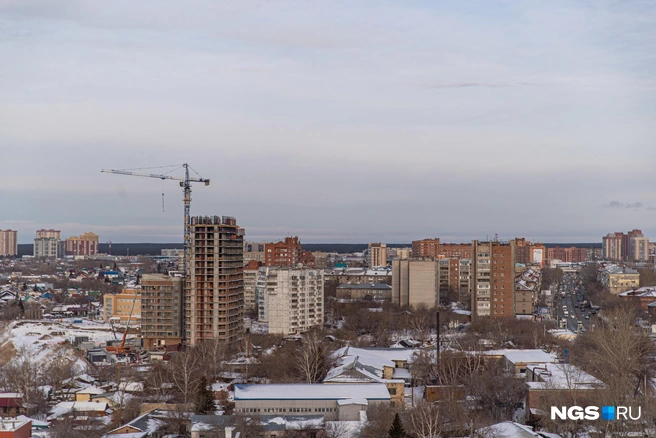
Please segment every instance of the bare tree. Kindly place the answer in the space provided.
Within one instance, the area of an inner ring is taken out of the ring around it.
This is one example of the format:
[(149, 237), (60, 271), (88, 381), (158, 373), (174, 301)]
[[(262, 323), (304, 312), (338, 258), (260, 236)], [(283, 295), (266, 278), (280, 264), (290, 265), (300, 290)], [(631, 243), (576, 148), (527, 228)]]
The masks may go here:
[(321, 381), (325, 376), (330, 367), (330, 352), (327, 345), (317, 332), (309, 332), (303, 336), (303, 342), (300, 348), (297, 350), (295, 363), (298, 370), (301, 374), (303, 379), (306, 383), (316, 383)]
[(176, 353), (170, 362), (170, 378), (179, 401), (186, 404), (193, 401), (197, 390), (198, 384), (202, 375), (200, 372), (201, 368), (201, 364), (198, 355), (193, 352), (193, 350)]
[(437, 406), (421, 400), (414, 408), (407, 412), (405, 423), (407, 429), (415, 438), (431, 438), (440, 437), (443, 432), (445, 424), (439, 409)]

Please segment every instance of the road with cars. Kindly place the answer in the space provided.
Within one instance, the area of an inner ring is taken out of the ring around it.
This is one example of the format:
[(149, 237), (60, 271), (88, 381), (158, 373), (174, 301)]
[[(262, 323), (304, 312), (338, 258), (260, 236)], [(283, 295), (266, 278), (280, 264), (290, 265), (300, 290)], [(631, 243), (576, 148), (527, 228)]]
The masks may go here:
[(554, 304), (556, 321), (559, 328), (566, 328), (575, 333), (584, 332), (590, 329), (595, 319), (596, 309), (592, 308), (581, 280), (576, 274), (566, 274), (558, 286), (556, 297)]

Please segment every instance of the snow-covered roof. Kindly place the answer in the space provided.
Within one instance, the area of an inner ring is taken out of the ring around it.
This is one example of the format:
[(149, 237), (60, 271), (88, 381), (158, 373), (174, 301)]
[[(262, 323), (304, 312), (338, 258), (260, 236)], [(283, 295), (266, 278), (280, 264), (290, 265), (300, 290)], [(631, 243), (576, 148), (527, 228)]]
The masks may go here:
[(102, 389), (92, 385), (91, 385), (77, 391), (76, 390), (76, 394), (86, 394), (97, 395), (104, 394), (106, 391)]
[(260, 384), (241, 384), (235, 385), (235, 401), (248, 400), (336, 400), (343, 399), (364, 398), (370, 400), (389, 400), (390, 396), (385, 384), (375, 384)]
[(514, 364), (521, 363), (554, 363), (558, 361), (556, 355), (552, 353), (547, 353), (540, 349), (524, 349), (520, 350), (512, 349), (503, 349), (499, 350), (493, 350), (482, 352), (483, 355), (499, 356), (503, 356), (510, 362)]
[(535, 380), (526, 383), (532, 389), (596, 389), (604, 387), (604, 383), (572, 364), (546, 364), (544, 365), (530, 365), (526, 367), (533, 375)]
[(538, 433), (534, 432), (532, 428), (529, 426), (522, 425), (511, 421), (507, 421), (495, 424), (485, 428), (479, 429), (476, 432), (481, 436), (493, 436), (497, 438), (520, 438), (541, 437)]
[(339, 406), (346, 405), (368, 405), (368, 403), (367, 399), (363, 398), (354, 398), (350, 399), (346, 399), (338, 400), (337, 403)]

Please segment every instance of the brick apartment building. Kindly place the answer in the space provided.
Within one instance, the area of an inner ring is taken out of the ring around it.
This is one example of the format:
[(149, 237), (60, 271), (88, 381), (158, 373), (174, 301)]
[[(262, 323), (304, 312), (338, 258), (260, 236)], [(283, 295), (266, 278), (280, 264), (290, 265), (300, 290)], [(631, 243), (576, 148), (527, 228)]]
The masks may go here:
[(426, 239), (414, 241), (412, 243), (412, 253), (413, 257), (417, 257), (438, 258), (442, 257), (447, 258), (472, 258), (472, 248), (471, 244), (441, 243), (439, 238), (435, 238), (433, 239)]
[(515, 317), (514, 299), (515, 279), (514, 245), (510, 243), (503, 243), (496, 241), (483, 242), (479, 241), (472, 241), (472, 248), (473, 253), (471, 270), (472, 284), (471, 306), (473, 319), (480, 316), (503, 317)]
[(264, 248), (264, 266), (269, 267), (295, 267), (300, 264), (306, 267), (314, 267), (314, 257), (310, 251), (303, 251), (299, 238), (296, 236), (291, 237), (287, 237), (282, 241), (274, 243), (265, 243)]
[(586, 261), (588, 257), (586, 248), (572, 247), (565, 248), (563, 247), (553, 247), (547, 249), (547, 259), (549, 263), (552, 260), (560, 260), (564, 262), (571, 263), (582, 263)]

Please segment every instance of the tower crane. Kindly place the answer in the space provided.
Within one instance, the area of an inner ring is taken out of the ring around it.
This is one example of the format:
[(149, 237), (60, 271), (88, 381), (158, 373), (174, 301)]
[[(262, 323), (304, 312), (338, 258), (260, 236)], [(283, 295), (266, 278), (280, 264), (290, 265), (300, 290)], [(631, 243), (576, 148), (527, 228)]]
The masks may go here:
[[(208, 187), (210, 183), (210, 179), (201, 178), (196, 171), (186, 163), (180, 165), (153, 167), (113, 170), (115, 169), (102, 169), (102, 172), (123, 175), (153, 178), (164, 180), (173, 180), (178, 181), (183, 190), (184, 218), (184, 246), (183, 269), (184, 274), (183, 279), (183, 337), (185, 332), (185, 325), (184, 321), (185, 317), (185, 301), (184, 296), (186, 293), (186, 280), (188, 272), (188, 257), (189, 247), (191, 240), (190, 215), (191, 193), (191, 186), (193, 182), (202, 183)], [(140, 171), (169, 168), (173, 167), (173, 169), (163, 173), (145, 173)], [(172, 176), (168, 174), (180, 169), (184, 169), (184, 178)], [(197, 178), (190, 177), (190, 168), (197, 176)]]

